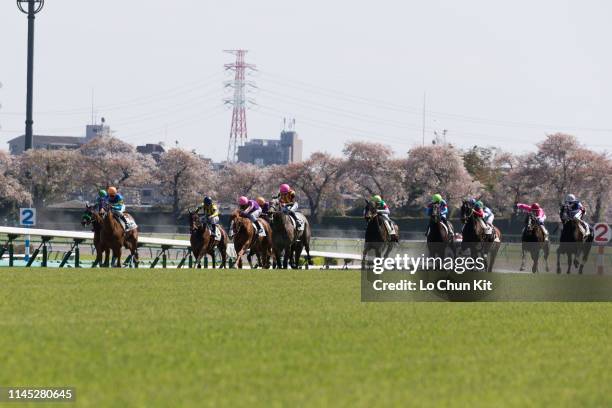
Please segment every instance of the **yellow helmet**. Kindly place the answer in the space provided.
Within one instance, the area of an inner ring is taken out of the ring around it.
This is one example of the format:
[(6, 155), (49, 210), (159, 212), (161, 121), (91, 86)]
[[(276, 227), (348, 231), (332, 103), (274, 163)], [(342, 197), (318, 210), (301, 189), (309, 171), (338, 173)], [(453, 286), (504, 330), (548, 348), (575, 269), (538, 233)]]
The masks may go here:
[(265, 203), (266, 202), (264, 198), (260, 196), (256, 198), (256, 202), (261, 206), (263, 206)]

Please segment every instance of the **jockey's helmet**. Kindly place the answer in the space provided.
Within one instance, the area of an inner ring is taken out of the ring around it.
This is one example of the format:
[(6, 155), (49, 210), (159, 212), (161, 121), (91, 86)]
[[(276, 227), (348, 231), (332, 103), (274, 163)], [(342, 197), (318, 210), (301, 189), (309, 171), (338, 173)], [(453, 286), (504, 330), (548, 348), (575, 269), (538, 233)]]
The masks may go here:
[(100, 189), (98, 193), (99, 197), (106, 197), (108, 194), (106, 190), (102, 189)]
[(541, 208), (539, 204), (540, 203), (535, 202), (537, 203), (533, 203), (531, 206), (531, 209), (534, 210), (539, 210)]
[(374, 195), (371, 197), (371, 201), (376, 202), (374, 203), (379, 204), (383, 201), (380, 195)]
[(240, 196), (237, 201), (240, 206), (248, 205), (249, 201), (247, 197), (243, 196)]
[(484, 205), (482, 201), (478, 200), (479, 201), (476, 201), (474, 205), (478, 208), (483, 209), (484, 207)]
[(261, 206), (263, 206), (265, 203), (266, 202), (264, 198), (260, 196), (256, 198), (256, 202)]
[(473, 205), (476, 204), (477, 200), (473, 197), (469, 199), (468, 202)]
[(576, 201), (576, 199), (575, 195), (571, 194), (568, 194), (566, 197), (566, 202), (572, 202)]
[(205, 196), (203, 200), (204, 204), (208, 206), (212, 205), (212, 201), (213, 202), (211, 197), (209, 196)]
[(289, 192), (291, 189), (291, 187), (287, 184), (281, 184), (279, 188), (280, 192), (284, 194)]
[(440, 203), (442, 200), (442, 196), (439, 194), (437, 193), (433, 195), (431, 199), (433, 203)]
[(117, 193), (117, 188), (112, 186), (108, 188), (108, 194), (111, 196), (115, 196)]

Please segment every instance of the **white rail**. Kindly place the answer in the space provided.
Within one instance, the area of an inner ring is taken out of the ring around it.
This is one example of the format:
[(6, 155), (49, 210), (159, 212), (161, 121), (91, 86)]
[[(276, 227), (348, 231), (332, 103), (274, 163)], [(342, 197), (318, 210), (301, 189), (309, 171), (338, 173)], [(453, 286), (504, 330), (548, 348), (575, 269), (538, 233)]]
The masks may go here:
[[(0, 233), (11, 235), (20, 236), (26, 235), (56, 238), (80, 239), (87, 240), (93, 240), (93, 232), (68, 231), (30, 228), (24, 228), (0, 226)], [(188, 240), (181, 240), (139, 236), (138, 243), (155, 246), (165, 246), (175, 248), (189, 248), (191, 245)], [(314, 257), (321, 257), (333, 259), (352, 260), (361, 261), (361, 256), (356, 254), (340, 253), (321, 251), (310, 251), (310, 255)], [(236, 255), (232, 243), (228, 249), (231, 255)]]

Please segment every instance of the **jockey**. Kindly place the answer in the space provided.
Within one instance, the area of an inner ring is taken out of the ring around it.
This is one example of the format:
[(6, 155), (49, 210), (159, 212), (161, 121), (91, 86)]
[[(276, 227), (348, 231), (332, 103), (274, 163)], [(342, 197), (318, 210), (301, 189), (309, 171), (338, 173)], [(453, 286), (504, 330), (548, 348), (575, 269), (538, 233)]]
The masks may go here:
[(391, 219), (390, 218), (390, 210), (388, 206), (385, 202), (380, 195), (373, 195), (370, 200), (374, 203), (377, 214), (382, 216), (386, 227), (390, 235), (397, 235)]
[(221, 238), (220, 230), (216, 228), (216, 227), (219, 222), (219, 213), (217, 205), (213, 201), (213, 199), (209, 196), (205, 196), (202, 203), (196, 208), (195, 212), (197, 215), (201, 209), (203, 211), (202, 218), (202, 222), (210, 228), (212, 234), (215, 238), (215, 241), (219, 241)]
[(583, 204), (578, 200), (574, 194), (567, 194), (564, 205), (562, 208), (560, 216), (562, 218), (563, 209), (567, 207), (567, 215), (571, 218), (576, 218), (580, 223), (583, 227), (587, 235), (590, 233), (590, 226), (583, 220), (586, 210)]
[(240, 210), (240, 215), (248, 218), (253, 222), (257, 229), (257, 234), (260, 236), (265, 236), (265, 232), (258, 220), (259, 216), (261, 215), (262, 211), (258, 203), (254, 200), (250, 200), (244, 196), (240, 196), (238, 199), (238, 203)]
[(260, 196), (256, 198), (256, 201), (259, 205), (262, 211), (262, 215), (268, 215), (270, 208), (270, 203), (265, 200), (266, 199), (261, 196)]
[[(452, 224), (449, 223), (447, 219), (448, 215), (448, 207), (446, 202), (440, 194), (437, 193), (432, 195), (430, 202), (425, 209), (426, 215), (431, 216), (434, 203), (439, 205), (439, 212), (440, 218), (443, 223), (447, 228), (449, 232), (449, 236), (454, 234)], [(429, 227), (426, 234), (427, 236), (429, 233)]]
[(111, 211), (118, 216), (124, 223), (126, 230), (129, 225), (124, 213), (126, 206), (125, 207), (123, 196), (117, 192), (117, 188), (112, 186), (108, 188), (108, 197), (107, 202), (111, 207)]
[(494, 231), (491, 222), (494, 217), (491, 210), (485, 206), (480, 200), (474, 201), (474, 214), (481, 223), (485, 231), (485, 235), (491, 235)]
[(304, 231), (304, 224), (302, 220), (297, 216), (296, 212), (298, 208), (295, 191), (287, 184), (281, 184), (279, 188), (279, 194), (278, 198), (283, 212), (288, 214), (295, 220), (298, 231)]
[(549, 234), (544, 224), (546, 217), (544, 210), (538, 203), (534, 203), (530, 205), (521, 203), (517, 203), (516, 206), (518, 209), (527, 213), (532, 213), (535, 217), (543, 232), (545, 236), (545, 240), (549, 240), (548, 239)]
[(102, 189), (101, 188), (98, 192), (98, 196), (96, 197), (95, 204), (95, 208), (96, 206), (99, 212), (104, 207), (108, 200), (108, 194), (106, 190)]

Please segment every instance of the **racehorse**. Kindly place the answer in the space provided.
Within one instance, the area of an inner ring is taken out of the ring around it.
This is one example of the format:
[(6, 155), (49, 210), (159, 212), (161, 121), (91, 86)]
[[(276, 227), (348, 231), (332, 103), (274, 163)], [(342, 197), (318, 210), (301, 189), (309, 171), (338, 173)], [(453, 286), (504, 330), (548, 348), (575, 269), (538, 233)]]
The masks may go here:
[[(560, 212), (561, 221), (563, 225), (560, 238), (560, 242), (557, 251), (557, 273), (561, 273), (560, 260), (561, 254), (566, 254), (568, 263), (567, 274), (571, 273), (572, 257), (574, 266), (578, 269), (579, 274), (582, 274), (584, 265), (587, 261), (591, 248), (594, 237), (592, 232), (585, 237), (585, 235), (580, 227), (580, 221), (577, 219), (568, 215), (568, 207), (563, 207)], [(578, 261), (581, 254), (583, 259)]]
[(214, 269), (216, 260), (215, 249), (216, 247), (218, 249), (221, 255), (221, 264), (220, 268), (225, 268), (226, 264), (228, 238), (227, 234), (221, 225), (216, 225), (221, 234), (221, 238), (219, 241), (215, 241), (215, 237), (211, 235), (211, 230), (205, 225), (203, 225), (198, 214), (188, 210), (190, 221), (190, 237), (191, 249), (195, 257), (195, 261), (197, 268), (201, 268), (201, 258), (207, 255), (211, 255), (213, 268)]
[(522, 234), (522, 260), (520, 268), (520, 272), (525, 270), (526, 252), (530, 253), (533, 262), (532, 269), (532, 273), (538, 272), (538, 264), (540, 253), (542, 250), (547, 273), (549, 270), (548, 259), (550, 248), (550, 242), (547, 240), (543, 230), (540, 226), (535, 215), (529, 212), (525, 222), (525, 227)]
[(102, 265), (102, 255), (104, 252), (104, 264), (106, 264), (107, 266), (110, 253), (110, 248), (102, 246), (102, 242), (100, 237), (102, 228), (103, 218), (98, 211), (95, 211), (95, 205), (86, 204), (85, 210), (81, 218), (81, 226), (91, 225), (94, 233), (93, 243), (96, 250), (96, 258), (91, 267), (94, 267)]
[(275, 200), (270, 206), (269, 215), (270, 224), (272, 231), (272, 237), (275, 262), (278, 268), (287, 269), (289, 263), (293, 269), (299, 268), (299, 262), (302, 251), (306, 249), (306, 261), (305, 268), (307, 269), (312, 263), (310, 255), (310, 249), (311, 229), (307, 219), (300, 212), (296, 215), (300, 217), (304, 225), (303, 231), (298, 231), (294, 221), (290, 215), (281, 211), (278, 201)]
[[(461, 244), (461, 251), (469, 250), (471, 258), (475, 258), (480, 257), (484, 259), (485, 265), (488, 272), (492, 272), (495, 260), (500, 247), (500, 243), (502, 236), (501, 231), (496, 227), (494, 227), (495, 234), (486, 235), (485, 230), (474, 214), (474, 207), (469, 201), (463, 200), (461, 211), (461, 221), (464, 225), (462, 232), (463, 238)], [(498, 238), (496, 241), (494, 235)]]
[(444, 258), (446, 255), (446, 249), (449, 248), (452, 252), (454, 256), (455, 253), (455, 248), (453, 235), (446, 225), (442, 221), (440, 214), (440, 205), (437, 203), (433, 203), (427, 234), (427, 243), (429, 255), (432, 257), (437, 257)]
[(393, 224), (395, 235), (390, 234), (385, 224), (383, 216), (378, 213), (373, 202), (366, 200), (366, 205), (364, 211), (364, 217), (367, 222), (365, 234), (364, 247), (362, 255), (362, 269), (366, 268), (366, 258), (369, 252), (374, 251), (377, 258), (383, 257), (386, 258), (392, 252), (399, 242), (399, 229), (397, 225)]
[[(112, 212), (112, 206), (107, 203), (104, 208), (104, 212), (101, 233), (101, 239), (102, 245), (112, 250), (113, 260), (116, 264), (111, 266), (121, 267), (121, 260), (122, 246), (130, 251), (130, 256), (137, 268), (139, 262), (138, 251), (138, 229), (136, 228), (126, 233), (123, 227)], [(107, 260), (103, 266), (109, 267)]]
[(239, 210), (235, 210), (230, 217), (230, 229), (232, 232), (235, 250), (237, 254), (237, 264), (238, 268), (242, 268), (242, 256), (246, 253), (250, 267), (253, 268), (252, 260), (251, 259), (253, 254), (257, 255), (258, 264), (266, 269), (270, 268), (270, 260), (272, 253), (272, 233), (269, 223), (260, 218), (258, 220), (267, 235), (263, 238), (257, 234), (257, 230), (251, 221), (247, 218), (241, 216)]

